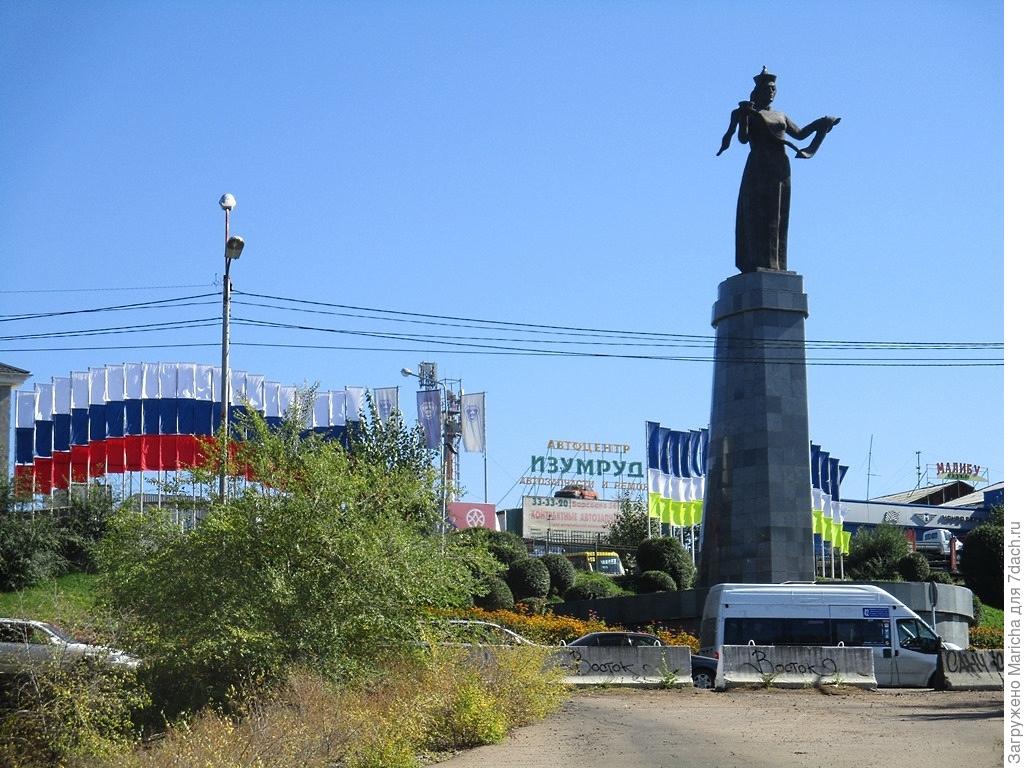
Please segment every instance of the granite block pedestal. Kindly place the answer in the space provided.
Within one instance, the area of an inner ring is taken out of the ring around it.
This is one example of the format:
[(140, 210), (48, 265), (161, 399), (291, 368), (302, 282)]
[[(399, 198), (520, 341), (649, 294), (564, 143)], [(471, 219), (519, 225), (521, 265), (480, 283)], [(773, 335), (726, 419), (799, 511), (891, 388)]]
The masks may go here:
[(808, 313), (801, 276), (793, 272), (761, 270), (734, 275), (720, 284), (718, 301), (714, 304), (712, 325), (717, 329), (707, 477), (698, 585), (706, 588), (722, 582), (769, 583), (814, 579), (811, 506), (808, 415), (804, 323)]

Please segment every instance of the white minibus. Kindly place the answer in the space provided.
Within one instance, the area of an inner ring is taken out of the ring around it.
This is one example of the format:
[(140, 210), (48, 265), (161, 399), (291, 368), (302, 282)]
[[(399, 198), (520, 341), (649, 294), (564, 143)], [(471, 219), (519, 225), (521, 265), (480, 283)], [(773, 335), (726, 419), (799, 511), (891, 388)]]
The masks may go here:
[(931, 627), (903, 603), (880, 588), (873, 585), (784, 583), (780, 584), (718, 584), (710, 589), (705, 603), (700, 630), (701, 654), (718, 656), (722, 645), (754, 645), (851, 646), (872, 648), (876, 680), (880, 686), (905, 687), (935, 687), (939, 652), (944, 644)]

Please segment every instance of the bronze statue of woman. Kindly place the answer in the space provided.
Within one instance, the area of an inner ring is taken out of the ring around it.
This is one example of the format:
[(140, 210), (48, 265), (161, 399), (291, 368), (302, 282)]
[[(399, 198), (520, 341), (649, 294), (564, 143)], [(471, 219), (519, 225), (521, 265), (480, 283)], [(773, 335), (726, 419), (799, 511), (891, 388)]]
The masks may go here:
[[(751, 146), (741, 182), (737, 206), (736, 227), (736, 266), (742, 272), (750, 272), (758, 269), (787, 270), (787, 244), (790, 195), (790, 163), (785, 151), (786, 147), (796, 150), (796, 158), (809, 158), (813, 156), (832, 127), (840, 122), (839, 117), (824, 116), (801, 128), (782, 112), (770, 109), (776, 93), (776, 76), (764, 69), (754, 78), (755, 86), (748, 101), (742, 101), (732, 113), (729, 126), (716, 157), (728, 148), (734, 132), (739, 129), (738, 140)], [(787, 134), (800, 141), (814, 134), (814, 138), (808, 148), (800, 149), (784, 138)]]

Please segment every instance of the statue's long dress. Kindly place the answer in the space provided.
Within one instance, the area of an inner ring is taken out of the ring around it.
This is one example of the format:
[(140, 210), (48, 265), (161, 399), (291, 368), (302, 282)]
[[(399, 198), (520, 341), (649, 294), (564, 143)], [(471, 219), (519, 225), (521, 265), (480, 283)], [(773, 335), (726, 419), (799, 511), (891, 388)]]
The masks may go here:
[(782, 139), (785, 134), (787, 119), (784, 113), (767, 110), (760, 110), (761, 119), (752, 116), (749, 121), (748, 136), (750, 151), (745, 165), (738, 198), (736, 224), (736, 266), (742, 272), (750, 272), (760, 268), (787, 270), (787, 242), (790, 196), (790, 165)]

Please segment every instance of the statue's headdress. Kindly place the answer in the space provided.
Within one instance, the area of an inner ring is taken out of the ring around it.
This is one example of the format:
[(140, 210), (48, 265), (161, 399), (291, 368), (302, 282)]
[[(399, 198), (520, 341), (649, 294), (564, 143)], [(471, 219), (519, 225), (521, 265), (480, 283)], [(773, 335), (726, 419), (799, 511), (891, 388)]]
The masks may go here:
[(766, 66), (762, 66), (762, 72), (752, 78), (758, 86), (768, 83), (774, 83), (777, 77), (776, 75), (768, 72)]

